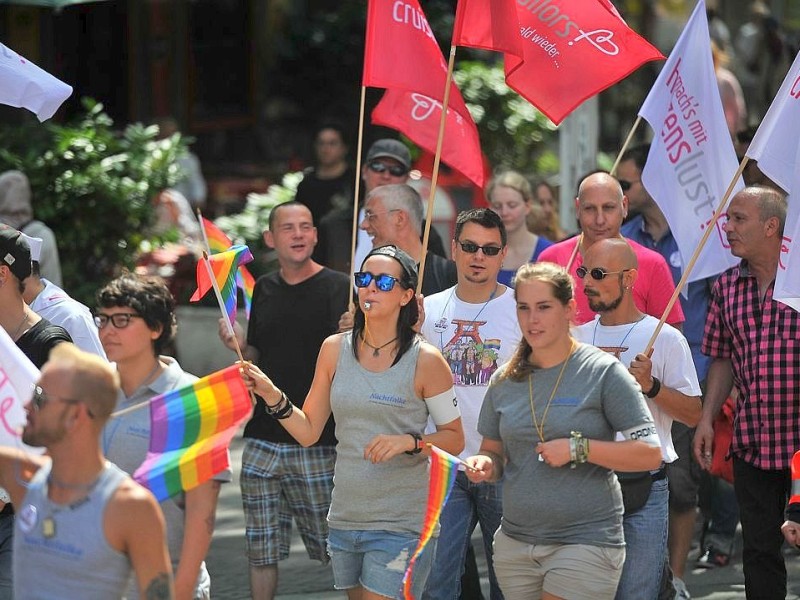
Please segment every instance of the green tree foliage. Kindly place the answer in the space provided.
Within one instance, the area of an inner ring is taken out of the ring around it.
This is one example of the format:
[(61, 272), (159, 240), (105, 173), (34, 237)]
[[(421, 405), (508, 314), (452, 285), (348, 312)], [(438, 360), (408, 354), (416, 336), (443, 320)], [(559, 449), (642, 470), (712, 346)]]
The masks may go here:
[(120, 133), (113, 129), (113, 123), (101, 104), (89, 99), (83, 99), (85, 113), (76, 120), (63, 125), (31, 121), (1, 130), (0, 170), (19, 169), (30, 178), (35, 218), (44, 221), (55, 233), (59, 249), (65, 286), (74, 298), (92, 304), (95, 290), (118, 273), (122, 267), (132, 268), (140, 243), (148, 237), (147, 231), (153, 217), (152, 199), (157, 192), (176, 183), (182, 175), (175, 161), (187, 147), (178, 134), (168, 139), (157, 140), (158, 127), (130, 124)]
[(484, 61), (461, 61), (453, 77), (459, 87), (479, 130), (482, 148), (494, 167), (515, 169), (525, 174), (550, 174), (558, 171), (558, 156), (552, 149), (554, 145), (556, 126), (536, 108), (505, 84), (502, 63), (491, 64)]

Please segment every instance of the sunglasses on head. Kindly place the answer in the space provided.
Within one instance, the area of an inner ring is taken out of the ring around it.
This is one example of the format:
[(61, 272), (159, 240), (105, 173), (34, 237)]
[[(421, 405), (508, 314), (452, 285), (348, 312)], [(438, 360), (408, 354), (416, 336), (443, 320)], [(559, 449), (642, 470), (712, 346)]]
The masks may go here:
[(354, 282), (356, 287), (361, 288), (368, 287), (371, 282), (374, 281), (378, 290), (385, 292), (392, 291), (396, 282), (402, 284), (398, 279), (385, 273), (377, 275), (370, 272), (356, 272), (354, 275)]
[(484, 255), (489, 256), (497, 256), (503, 248), (497, 246), (483, 245), (483, 246), (476, 244), (473, 242), (463, 242), (457, 239), (457, 242), (461, 247), (464, 252), (471, 254), (477, 253), (479, 249), (482, 250)]
[(632, 186), (634, 183), (638, 183), (638, 180), (636, 181), (618, 180), (621, 188), (623, 192), (627, 192)]
[(585, 266), (581, 266), (577, 268), (576, 272), (579, 278), (583, 279), (588, 273), (594, 279), (599, 281), (604, 279), (608, 275), (620, 274), (632, 270), (629, 268), (614, 272), (610, 272), (606, 271), (601, 268), (597, 267), (587, 270)]
[(377, 161), (371, 161), (368, 166), (369, 169), (379, 174), (388, 171), (393, 177), (400, 177), (406, 175), (407, 171), (404, 166), (394, 165), (390, 165)]

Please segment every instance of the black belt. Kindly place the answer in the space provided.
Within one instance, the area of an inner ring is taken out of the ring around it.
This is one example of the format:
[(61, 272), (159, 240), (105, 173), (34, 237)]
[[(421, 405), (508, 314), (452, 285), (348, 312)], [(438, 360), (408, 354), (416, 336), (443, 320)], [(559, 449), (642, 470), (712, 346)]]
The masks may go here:
[(667, 478), (667, 472), (666, 467), (664, 464), (659, 470), (651, 472), (651, 478), (653, 482), (663, 480)]

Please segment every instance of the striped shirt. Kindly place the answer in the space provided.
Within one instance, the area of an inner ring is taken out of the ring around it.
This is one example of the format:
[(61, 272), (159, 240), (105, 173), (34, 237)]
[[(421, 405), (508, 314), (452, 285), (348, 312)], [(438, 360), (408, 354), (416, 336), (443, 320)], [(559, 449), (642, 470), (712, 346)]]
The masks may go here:
[(774, 282), (769, 286), (762, 304), (757, 279), (751, 274), (745, 260), (739, 266), (733, 267), (722, 274), (714, 286), (705, 327), (702, 351), (713, 358), (730, 358), (734, 381), (739, 393), (736, 405), (735, 425), (731, 449), (733, 454), (758, 468), (768, 470), (788, 469), (794, 452), (800, 449), (800, 313), (773, 299)]

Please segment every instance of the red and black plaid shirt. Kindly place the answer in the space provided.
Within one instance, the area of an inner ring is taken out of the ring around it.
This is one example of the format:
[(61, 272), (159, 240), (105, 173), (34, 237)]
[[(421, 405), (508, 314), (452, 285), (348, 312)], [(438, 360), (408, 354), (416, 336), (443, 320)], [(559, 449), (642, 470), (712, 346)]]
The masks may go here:
[(800, 449), (800, 313), (772, 299), (774, 283), (770, 285), (762, 304), (757, 279), (749, 273), (748, 264), (744, 261), (720, 276), (713, 289), (702, 344), (702, 352), (714, 358), (730, 358), (735, 384), (739, 392), (732, 445), (732, 453), (758, 468), (769, 470), (789, 469), (794, 452)]

